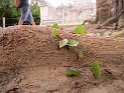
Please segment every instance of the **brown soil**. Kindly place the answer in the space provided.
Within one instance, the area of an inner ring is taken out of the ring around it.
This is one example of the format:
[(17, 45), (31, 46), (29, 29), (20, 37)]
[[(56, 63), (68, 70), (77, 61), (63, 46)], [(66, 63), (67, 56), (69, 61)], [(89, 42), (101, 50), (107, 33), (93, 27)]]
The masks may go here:
[[(56, 37), (51, 37), (50, 33), (51, 29), (50, 28), (42, 27), (36, 26), (38, 27), (22, 26), (16, 26), (14, 27), (9, 27), (5, 29), (0, 29), (0, 85), (0, 93), (124, 93), (124, 39), (120, 38), (120, 39), (100, 37), (84, 36), (73, 35), (70, 31), (66, 31), (64, 28), (59, 30), (61, 34), (60, 38)], [(63, 38), (71, 38), (76, 39), (81, 43), (76, 47), (67, 47), (59, 49), (58, 46), (58, 42)], [(90, 68), (92, 63), (95, 59), (99, 60), (102, 71), (102, 75), (100, 79), (95, 79), (91, 73)], [(81, 73), (81, 77), (67, 77), (64, 75), (66, 68), (71, 68), (76, 70)], [(85, 55), (84, 59), (78, 59), (77, 56), (76, 49), (80, 49), (84, 51)]]

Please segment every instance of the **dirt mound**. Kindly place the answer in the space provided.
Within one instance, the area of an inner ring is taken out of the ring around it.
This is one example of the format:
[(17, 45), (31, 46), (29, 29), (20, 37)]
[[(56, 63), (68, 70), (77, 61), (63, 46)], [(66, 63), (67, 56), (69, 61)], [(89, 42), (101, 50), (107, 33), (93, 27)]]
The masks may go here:
[[(41, 27), (19, 26), (15, 26), (17, 27), (9, 27), (5, 29), (2, 29), (0, 33), (0, 93), (86, 93), (91, 92), (88, 90), (92, 90), (100, 85), (106, 85), (111, 84), (116, 80), (120, 80), (124, 83), (124, 40), (122, 39), (104, 38), (95, 37), (81, 36), (74, 35), (66, 31), (62, 30), (60, 30), (61, 35), (60, 36), (61, 38), (56, 37), (52, 37), (50, 34), (51, 29), (49, 28)], [(98, 80), (95, 79), (90, 71), (90, 67), (92, 62), (94, 59), (98, 59), (100, 62), (101, 67), (102, 71), (102, 77)], [(75, 47), (67, 48), (67, 47), (59, 49), (58, 47), (59, 41), (63, 38), (72, 38), (77, 40), (80, 42), (79, 46)], [(64, 75), (65, 71), (67, 68), (71, 68), (76, 70), (80, 72), (82, 76), (78, 77), (67, 77)], [(78, 59), (77, 56), (76, 49), (79, 48), (84, 51), (85, 55), (86, 56), (82, 59)], [(123, 90), (119, 90), (117, 91), (121, 91)], [(116, 93), (120, 93), (122, 92), (118, 92)]]

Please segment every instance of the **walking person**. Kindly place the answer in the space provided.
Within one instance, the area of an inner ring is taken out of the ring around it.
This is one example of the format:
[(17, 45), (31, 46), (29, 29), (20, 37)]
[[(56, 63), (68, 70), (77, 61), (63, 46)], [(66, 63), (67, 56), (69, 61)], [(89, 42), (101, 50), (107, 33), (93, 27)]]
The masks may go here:
[(32, 14), (30, 10), (30, 4), (29, 0), (20, 0), (20, 4), (17, 5), (17, 2), (19, 2), (19, 0), (17, 1), (18, 0), (14, 0), (14, 2), (16, 6), (17, 7), (21, 8), (21, 16), (19, 20), (18, 25), (23, 25), (24, 21), (29, 21), (31, 25), (33, 25), (34, 27), (35, 23), (36, 22), (34, 22)]

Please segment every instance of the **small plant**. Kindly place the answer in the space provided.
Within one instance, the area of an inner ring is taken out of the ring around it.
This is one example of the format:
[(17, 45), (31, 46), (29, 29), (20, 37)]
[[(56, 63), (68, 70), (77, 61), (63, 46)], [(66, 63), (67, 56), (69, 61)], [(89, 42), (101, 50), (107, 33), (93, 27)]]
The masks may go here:
[(59, 42), (59, 48), (61, 48), (67, 45), (68, 41), (68, 39), (64, 39), (60, 41)]
[(86, 33), (84, 27), (84, 25), (78, 25), (75, 29), (73, 33), (81, 35), (85, 35)]
[(99, 79), (101, 75), (101, 72), (99, 63), (96, 59), (96, 61), (94, 61), (91, 67), (91, 71), (95, 78)]
[(58, 29), (59, 29), (59, 25), (57, 24), (53, 24), (51, 27), (51, 28)]
[(59, 42), (59, 48), (61, 48), (65, 46), (76, 46), (80, 43), (78, 41), (71, 39), (64, 39), (60, 41)]
[(68, 41), (67, 45), (70, 46), (76, 46), (80, 43), (77, 41), (72, 39), (68, 39)]
[(71, 69), (67, 69), (65, 72), (65, 75), (69, 77), (74, 76), (80, 76), (80, 73), (77, 71)]
[(51, 36), (56, 37), (54, 36), (59, 36), (60, 34), (58, 31), (54, 30), (51, 31)]
[(54, 36), (59, 36), (61, 34), (56, 30), (59, 29), (59, 25), (58, 24), (54, 24), (50, 27), (54, 30), (51, 31), (51, 36), (56, 37)]

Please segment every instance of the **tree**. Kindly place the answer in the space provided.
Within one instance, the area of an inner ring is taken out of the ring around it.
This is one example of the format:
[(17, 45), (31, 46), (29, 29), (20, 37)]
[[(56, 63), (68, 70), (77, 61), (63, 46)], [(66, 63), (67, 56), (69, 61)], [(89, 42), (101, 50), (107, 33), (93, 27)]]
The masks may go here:
[(40, 9), (38, 5), (36, 4), (32, 6), (31, 11), (33, 16), (39, 16), (40, 12)]
[(5, 14), (7, 10), (9, 10), (10, 7), (13, 7), (13, 4), (12, 0), (0, 0), (0, 18), (2, 18)]
[(121, 27), (124, 27), (124, 0), (97, 0), (97, 23), (98, 21), (101, 25), (102, 26), (107, 26), (107, 25), (115, 23)]
[[(0, 0), (0, 26), (2, 26), (2, 18), (5, 17), (6, 17), (6, 26), (10, 25), (17, 24), (18, 19), (16, 19), (17, 18), (19, 17), (19, 10), (18, 12), (13, 3), (13, 0)], [(15, 19), (14, 20), (9, 18), (15, 18)]]

